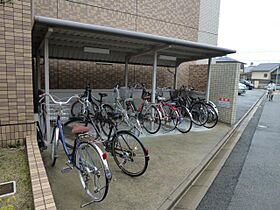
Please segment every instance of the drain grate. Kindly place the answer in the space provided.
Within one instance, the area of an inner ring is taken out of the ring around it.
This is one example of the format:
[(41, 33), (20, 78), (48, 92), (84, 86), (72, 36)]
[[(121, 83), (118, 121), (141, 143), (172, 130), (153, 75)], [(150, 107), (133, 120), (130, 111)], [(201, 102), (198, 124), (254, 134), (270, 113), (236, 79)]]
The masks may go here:
[(15, 181), (11, 181), (11, 182), (0, 183), (0, 198), (3, 197), (15, 194), (16, 192), (16, 185)]

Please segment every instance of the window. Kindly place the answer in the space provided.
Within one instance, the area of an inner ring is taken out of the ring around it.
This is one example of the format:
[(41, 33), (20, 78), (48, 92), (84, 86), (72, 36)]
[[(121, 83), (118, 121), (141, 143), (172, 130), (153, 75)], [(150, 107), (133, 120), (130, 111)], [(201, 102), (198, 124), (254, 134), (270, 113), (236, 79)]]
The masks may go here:
[(265, 72), (264, 77), (267, 78), (267, 73), (266, 74)]

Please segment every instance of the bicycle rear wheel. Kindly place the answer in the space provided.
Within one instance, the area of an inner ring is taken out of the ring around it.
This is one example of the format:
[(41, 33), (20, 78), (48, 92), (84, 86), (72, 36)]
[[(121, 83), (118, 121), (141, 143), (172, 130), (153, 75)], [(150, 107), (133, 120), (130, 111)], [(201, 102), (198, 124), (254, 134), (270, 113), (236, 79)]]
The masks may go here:
[(161, 126), (161, 117), (159, 110), (155, 107), (157, 106), (152, 105), (150, 106), (149, 106), (144, 110), (140, 114), (140, 121), (146, 131), (151, 134), (154, 134), (158, 132)]
[(178, 106), (176, 107), (178, 112), (179, 112), (179, 120), (177, 126), (177, 128), (180, 132), (185, 133), (189, 132), (191, 130), (192, 126), (192, 117), (190, 111), (184, 106)]
[(120, 131), (114, 136), (112, 144), (112, 153), (115, 161), (118, 167), (126, 174), (133, 177), (139, 176), (145, 173), (146, 170), (148, 166), (148, 159), (149, 161), (148, 151), (139, 139), (131, 133), (127, 131)]
[(208, 112), (207, 108), (205, 104), (201, 102), (195, 102), (192, 106), (190, 112), (191, 110), (192, 118), (193, 116), (193, 121), (195, 124), (200, 126), (205, 124), (207, 122), (208, 116)]
[(218, 115), (215, 109), (213, 109), (215, 108), (210, 105), (212, 104), (206, 104), (208, 112), (208, 117), (207, 121), (203, 126), (207, 128), (211, 128), (215, 127), (218, 121)]
[(92, 198), (94, 202), (101, 202), (107, 195), (109, 187), (109, 181), (111, 178), (111, 173), (108, 168), (107, 161), (103, 159), (102, 153), (100, 149), (90, 143), (86, 142), (82, 142), (77, 148), (75, 152), (75, 160), (76, 166), (79, 171), (79, 176), (82, 186), (87, 194)]

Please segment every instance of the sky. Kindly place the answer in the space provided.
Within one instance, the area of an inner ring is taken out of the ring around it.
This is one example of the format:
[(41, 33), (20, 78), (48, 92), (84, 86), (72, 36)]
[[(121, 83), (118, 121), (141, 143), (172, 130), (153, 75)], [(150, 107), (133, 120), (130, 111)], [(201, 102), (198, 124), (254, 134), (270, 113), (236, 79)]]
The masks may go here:
[(248, 65), (252, 62), (256, 65), (264, 62), (271, 63), (280, 62), (280, 0), (221, 0), (220, 11), (218, 46), (236, 50), (238, 53), (229, 55), (229, 57), (239, 60), (248, 64)]

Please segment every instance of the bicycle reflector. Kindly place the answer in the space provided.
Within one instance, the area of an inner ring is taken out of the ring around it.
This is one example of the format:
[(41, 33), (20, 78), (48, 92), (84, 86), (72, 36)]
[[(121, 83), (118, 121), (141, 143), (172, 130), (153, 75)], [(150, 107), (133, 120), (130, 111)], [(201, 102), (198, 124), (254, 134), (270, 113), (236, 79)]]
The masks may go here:
[(148, 155), (149, 153), (148, 149), (146, 147), (145, 149), (145, 155)]
[(103, 153), (102, 156), (103, 159), (106, 160), (108, 155), (106, 154), (108, 153)]

